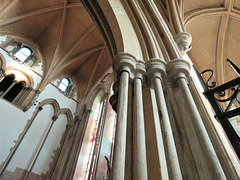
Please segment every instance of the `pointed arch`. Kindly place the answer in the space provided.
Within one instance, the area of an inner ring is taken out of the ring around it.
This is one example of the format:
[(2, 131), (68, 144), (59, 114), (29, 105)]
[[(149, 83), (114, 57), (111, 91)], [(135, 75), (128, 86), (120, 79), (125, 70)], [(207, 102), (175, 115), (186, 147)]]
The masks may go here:
[(62, 114), (66, 115), (67, 119), (67, 124), (72, 124), (73, 122), (73, 116), (71, 111), (69, 110), (71, 109), (65, 108), (61, 109), (58, 111), (57, 117), (58, 116)]
[(85, 100), (86, 103), (87, 101), (86, 109), (90, 110), (92, 107), (94, 101), (96, 97), (99, 93), (100, 92), (102, 91), (104, 94), (104, 86), (101, 84), (99, 84), (96, 88), (92, 88), (92, 89), (88, 94)]
[(48, 105), (48, 104), (52, 106), (54, 111), (54, 115), (57, 115), (60, 109), (59, 103), (54, 99), (50, 98), (51, 99), (46, 99), (39, 103), (39, 106), (44, 107), (42, 106)]
[[(112, 58), (116, 55), (121, 52), (127, 52), (132, 54), (138, 58), (142, 59), (141, 48), (137, 36), (130, 20), (123, 6), (121, 1), (110, 0), (108, 1), (101, 1), (93, 0), (91, 1), (85, 0), (82, 1), (86, 8), (92, 16), (92, 17), (97, 24), (99, 29), (101, 31), (106, 42)], [(123, 18), (123, 14), (125, 14), (125, 18)]]

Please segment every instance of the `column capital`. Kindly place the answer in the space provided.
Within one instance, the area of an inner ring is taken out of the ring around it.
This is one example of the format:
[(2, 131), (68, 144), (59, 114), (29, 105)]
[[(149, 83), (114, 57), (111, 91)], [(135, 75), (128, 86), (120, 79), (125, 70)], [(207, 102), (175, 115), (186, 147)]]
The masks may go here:
[(133, 79), (133, 74), (132, 74), (135, 68), (136, 68), (136, 65), (137, 59), (132, 55), (124, 52), (117, 54), (113, 61), (113, 68), (115, 72), (116, 72), (119, 77), (120, 75), (123, 71), (124, 71), (128, 72), (131, 79), (132, 77)]
[(176, 80), (180, 78), (185, 78), (185, 79), (189, 77), (190, 73), (191, 66), (189, 62), (183, 59), (179, 58), (180, 59), (174, 59), (167, 63), (167, 67), (166, 65), (167, 70), (167, 74), (170, 80), (171, 79)]
[(155, 58), (151, 59), (146, 62), (147, 76), (151, 81), (154, 78), (159, 78), (161, 79), (164, 75), (165, 77), (166, 71), (166, 63), (165, 61), (161, 59), (160, 59)]
[(138, 63), (136, 65), (135, 74), (134, 72), (135, 77), (133, 78), (137, 78), (141, 79), (142, 83), (144, 81), (146, 72), (145, 63), (142, 61), (138, 61)]
[(173, 38), (178, 46), (179, 49), (183, 56), (187, 51), (189, 51), (191, 49), (190, 45), (192, 41), (192, 37), (191, 34), (190, 34), (187, 32), (179, 32), (178, 34), (173, 37), (175, 38)]

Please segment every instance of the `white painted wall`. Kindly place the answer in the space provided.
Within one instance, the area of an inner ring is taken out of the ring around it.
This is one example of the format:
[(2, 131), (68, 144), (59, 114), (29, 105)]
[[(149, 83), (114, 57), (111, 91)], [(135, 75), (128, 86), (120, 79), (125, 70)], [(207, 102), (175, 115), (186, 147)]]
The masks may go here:
[[(51, 105), (45, 105), (36, 118), (30, 128), (10, 162), (6, 169), (9, 171), (14, 172), (16, 168), (28, 169), (39, 146), (51, 122), (51, 119), (54, 114)], [(32, 107), (26, 113), (20, 110), (8, 102), (3, 99), (0, 99), (0, 114), (1, 112), (0, 121), (1, 124), (0, 129), (0, 164), (5, 160), (9, 153), (10, 148), (14, 146), (14, 140), (17, 140), (19, 135), (23, 130), (27, 122), (31, 118), (36, 107)], [(50, 133), (35, 165), (33, 168), (32, 172), (39, 174), (45, 173), (49, 168), (49, 164), (51, 161), (51, 156), (53, 156), (53, 150), (60, 146), (60, 140), (63, 133), (65, 129), (67, 123), (67, 119), (65, 115), (60, 115), (56, 122), (54, 124)], [(52, 85), (49, 84), (45, 89), (39, 96), (38, 101), (40, 102), (46, 99), (52, 98), (57, 100), (61, 108), (69, 108), (73, 114), (75, 113), (77, 104), (76, 102), (60, 93), (59, 90)]]

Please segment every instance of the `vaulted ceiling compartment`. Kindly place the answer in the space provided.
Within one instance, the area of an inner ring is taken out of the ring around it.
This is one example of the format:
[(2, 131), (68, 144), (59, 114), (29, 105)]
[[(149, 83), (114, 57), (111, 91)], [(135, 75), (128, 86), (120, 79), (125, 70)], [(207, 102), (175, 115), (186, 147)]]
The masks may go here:
[(215, 74), (215, 80), (220, 84), (224, 83), (237, 77), (237, 75), (232, 69), (230, 65), (226, 62), (226, 58), (230, 58), (236, 65), (240, 67), (240, 23), (240, 2), (236, 0), (209, 0), (197, 1), (186, 0), (184, 3), (184, 17), (185, 21), (186, 29), (193, 37), (192, 48), (188, 53), (197, 67), (199, 71), (202, 71), (209, 68), (214, 70)]

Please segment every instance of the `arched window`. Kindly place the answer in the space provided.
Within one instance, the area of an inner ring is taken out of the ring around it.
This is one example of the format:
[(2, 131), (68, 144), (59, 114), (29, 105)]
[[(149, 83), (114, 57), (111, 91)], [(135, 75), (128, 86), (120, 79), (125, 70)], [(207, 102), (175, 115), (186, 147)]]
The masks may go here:
[(25, 83), (23, 82), (18, 82), (20, 83), (16, 83), (7, 93), (3, 98), (9, 101), (10, 102), (12, 102), (21, 91), (24, 87), (25, 85)]
[(63, 78), (60, 83), (58, 87), (61, 91), (66, 92), (70, 84), (70, 82), (67, 78)]
[(31, 56), (32, 52), (29, 48), (25, 47), (23, 47), (19, 49), (14, 55), (15, 57), (19, 59), (19, 60), (23, 62), (29, 58)]
[(82, 180), (91, 179), (102, 179), (102, 177), (107, 176), (108, 167), (106, 161), (106, 157), (111, 164), (113, 145), (114, 147), (114, 138), (115, 130), (116, 116), (114, 112), (109, 103), (110, 94), (108, 98), (105, 96), (103, 91), (100, 91), (96, 97), (93, 103), (87, 124), (86, 128), (85, 133), (79, 154), (77, 163), (75, 167), (74, 178), (72, 179), (84, 179)]
[(2, 80), (0, 83), (0, 95), (2, 95), (12, 84), (15, 78), (16, 77), (12, 74), (10, 75), (8, 75), (3, 79)]

